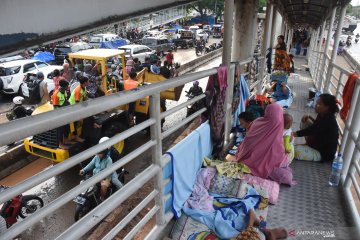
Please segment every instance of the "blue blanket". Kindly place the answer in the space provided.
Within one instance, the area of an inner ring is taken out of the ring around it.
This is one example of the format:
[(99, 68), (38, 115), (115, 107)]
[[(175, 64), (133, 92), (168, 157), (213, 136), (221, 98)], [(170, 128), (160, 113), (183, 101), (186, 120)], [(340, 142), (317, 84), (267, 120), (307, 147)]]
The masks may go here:
[(250, 97), (250, 91), (248, 87), (247, 83), (243, 75), (242, 74), (239, 83), (240, 86), (239, 87), (241, 92), (239, 105), (238, 106), (235, 112), (233, 117), (232, 126), (233, 128), (241, 126), (240, 125), (240, 123), (238, 117), (239, 114), (245, 111), (245, 104), (246, 100)]
[(221, 197), (221, 196), (214, 194), (210, 194), (214, 196), (214, 201), (225, 204), (225, 206), (221, 207), (215, 207), (216, 210), (213, 212), (205, 212), (200, 210), (183, 207), (184, 213), (194, 219), (203, 223), (208, 227), (221, 239), (229, 239), (235, 237), (239, 234), (241, 230), (245, 229), (248, 223), (248, 211), (251, 209), (256, 209), (260, 201), (260, 195), (253, 188), (249, 187), (246, 197), (242, 199), (236, 198)]
[(191, 194), (192, 193), (198, 170), (201, 168), (203, 159), (205, 156), (209, 157), (212, 151), (212, 147), (210, 137), (210, 127), (207, 121), (201, 125), (197, 130), (193, 132), (177, 144), (166, 153), (171, 156), (172, 164), (172, 181), (173, 185), (172, 187), (173, 201), (172, 206), (174, 214), (178, 219), (181, 215), (181, 210), (184, 204)]

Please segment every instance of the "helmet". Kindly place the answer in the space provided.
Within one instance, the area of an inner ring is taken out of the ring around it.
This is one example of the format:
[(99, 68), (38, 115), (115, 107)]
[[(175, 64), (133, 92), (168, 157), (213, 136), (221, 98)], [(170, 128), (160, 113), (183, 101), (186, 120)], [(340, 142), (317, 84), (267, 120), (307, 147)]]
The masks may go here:
[[(110, 139), (108, 138), (110, 137), (103, 137), (99, 140), (99, 144), (104, 142)], [(98, 153), (101, 154), (107, 155), (109, 153), (109, 149), (105, 149), (100, 152)]]
[(198, 81), (194, 81), (193, 84), (193, 86), (199, 86), (199, 82)]
[(17, 105), (19, 105), (23, 103), (24, 99), (23, 97), (19, 96), (13, 98), (13, 103)]
[(104, 142), (110, 139), (111, 138), (104, 136), (106, 137), (102, 137), (99, 141), (99, 144)]

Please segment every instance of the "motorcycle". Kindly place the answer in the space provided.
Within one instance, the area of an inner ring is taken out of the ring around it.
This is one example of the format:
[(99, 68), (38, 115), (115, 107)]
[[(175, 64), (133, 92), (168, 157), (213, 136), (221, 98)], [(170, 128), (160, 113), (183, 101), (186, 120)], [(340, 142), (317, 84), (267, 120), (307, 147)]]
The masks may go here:
[[(27, 106), (25, 107), (21, 105), (22, 106), (16, 106), (12, 109), (10, 113), (6, 113), (6, 116), (9, 121), (14, 121), (12, 120), (18, 119), (24, 117), (31, 116), (31, 115), (35, 109), (35, 107), (33, 106)], [(26, 115), (27, 116), (20, 116), (18, 113), (18, 108), (23, 108)]]
[[(102, 201), (100, 199), (100, 185), (99, 183), (90, 187), (84, 192), (80, 194), (72, 200), (76, 203), (75, 211), (74, 220), (77, 221), (80, 219), (93, 209), (97, 207)], [(118, 174), (118, 178), (123, 185), (125, 182), (125, 177), (124, 175), (129, 173), (123, 168), (120, 168), (120, 173)], [(109, 197), (117, 190), (113, 183), (108, 189), (108, 191), (106, 197), (107, 198)], [(83, 180), (81, 180), (80, 184), (91, 177), (91, 175), (85, 175), (85, 176)]]
[[(16, 196), (4, 203), (0, 211), (0, 215), (4, 218), (6, 223), (6, 227), (9, 228), (14, 224), (16, 223), (19, 217), (24, 219), (32, 214), (36, 211), (44, 206), (43, 200), (39, 197), (34, 195), (25, 195), (19, 194), (21, 195)], [(8, 188), (10, 188), (6, 186), (0, 185), (0, 192), (1, 192)]]
[(351, 47), (352, 43), (351, 44), (351, 40), (348, 39), (346, 42), (346, 45), (348, 48)]
[[(188, 117), (199, 110), (205, 106), (204, 101), (204, 99), (202, 99), (192, 104), (189, 104), (187, 107), (187, 112), (186, 117)], [(188, 99), (188, 101), (194, 98), (195, 97), (196, 97), (195, 95), (191, 94), (187, 91), (184, 92), (186, 92), (186, 96)]]
[(203, 54), (204, 50), (204, 46), (202, 45), (197, 45), (195, 49), (196, 55), (199, 56)]
[(217, 47), (216, 43), (214, 43), (209, 46), (209, 47), (211, 51), (215, 51), (217, 48)]
[(211, 51), (213, 50), (209, 47), (206, 47), (205, 45), (205, 52), (204, 50), (205, 54), (212, 52)]

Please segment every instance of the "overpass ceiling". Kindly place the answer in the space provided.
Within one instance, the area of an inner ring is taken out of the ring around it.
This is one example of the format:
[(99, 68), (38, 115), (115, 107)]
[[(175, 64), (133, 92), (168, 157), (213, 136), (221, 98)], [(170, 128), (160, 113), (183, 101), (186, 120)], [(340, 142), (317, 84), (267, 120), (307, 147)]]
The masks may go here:
[(293, 25), (307, 25), (311, 26), (316, 27), (322, 24), (325, 19), (329, 16), (331, 11), (335, 7), (339, 5), (348, 4), (351, 0), (279, 0), (277, 1), (280, 13)]
[(0, 22), (5, 23), (0, 25), (0, 55), (4, 56), (16, 53), (24, 49), (34, 47), (44, 43), (49, 43), (53, 41), (67, 38), (79, 34), (87, 33), (105, 26), (151, 13), (189, 3), (196, 1), (194, 0), (100, 0), (71, 0), (70, 5), (66, 1), (32, 0), (34, 1), (22, 0), (1, 0), (0, 17)]

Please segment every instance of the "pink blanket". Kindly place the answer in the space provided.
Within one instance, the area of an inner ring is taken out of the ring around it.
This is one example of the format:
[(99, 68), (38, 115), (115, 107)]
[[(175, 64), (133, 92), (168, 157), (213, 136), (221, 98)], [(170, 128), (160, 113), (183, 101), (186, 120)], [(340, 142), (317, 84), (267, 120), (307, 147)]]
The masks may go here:
[(191, 195), (187, 201), (185, 203), (185, 207), (191, 208), (193, 209), (197, 209), (210, 212), (214, 211), (213, 204), (213, 197), (209, 195), (208, 190), (210, 186), (211, 180), (215, 175), (216, 173), (216, 168), (212, 168), (208, 167), (210, 168), (201, 168), (198, 173), (197, 176), (193, 191)]
[(280, 188), (279, 184), (276, 182), (258, 177), (250, 175), (251, 174), (246, 174), (243, 176), (243, 180), (250, 184), (254, 184), (259, 186), (266, 190), (268, 192), (269, 196), (269, 201), (271, 204), (275, 204), (277, 203), (279, 194)]

